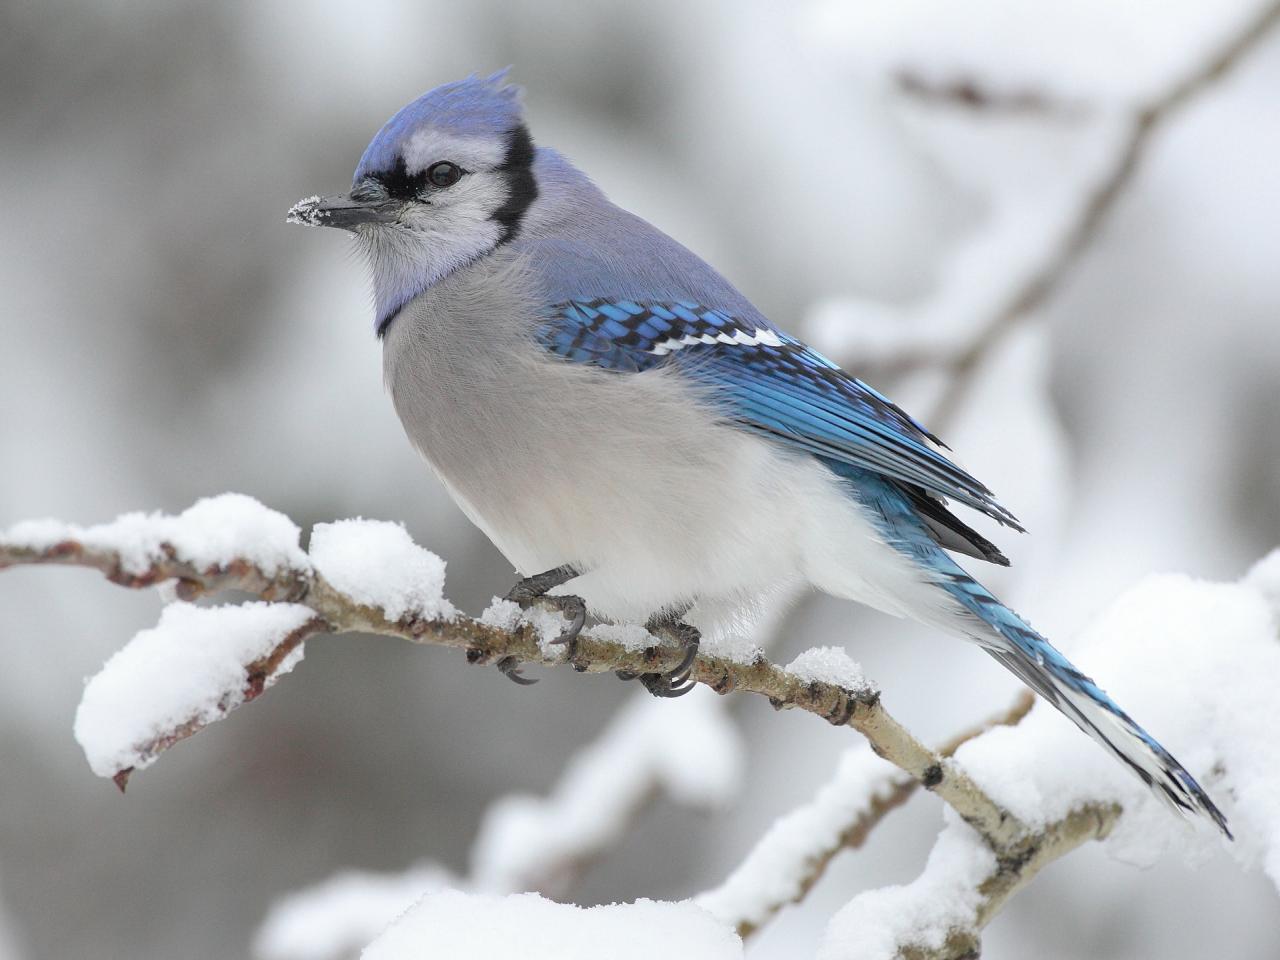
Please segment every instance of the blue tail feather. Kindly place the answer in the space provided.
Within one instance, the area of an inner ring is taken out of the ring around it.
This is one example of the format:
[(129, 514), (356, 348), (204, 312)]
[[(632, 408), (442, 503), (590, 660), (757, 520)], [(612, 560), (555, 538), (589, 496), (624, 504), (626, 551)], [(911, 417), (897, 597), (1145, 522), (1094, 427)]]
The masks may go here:
[(939, 545), (906, 497), (889, 482), (864, 474), (855, 478), (842, 469), (839, 474), (853, 481), (852, 493), (869, 510), (893, 545), (917, 564), (959, 605), (958, 625), (975, 642), (1127, 766), (1164, 802), (1179, 812), (1204, 815), (1231, 839), (1226, 819), (1197, 781), (1169, 752), (1048, 641), (962, 569)]
[(976, 636), (986, 651), (1118, 758), (1164, 801), (1180, 812), (1204, 814), (1230, 839), (1231, 835), (1225, 817), (1190, 773), (1171, 754), (1109, 697), (1099, 686), (1012, 611), (955, 564), (949, 557), (940, 550), (932, 566), (942, 588), (999, 638)]

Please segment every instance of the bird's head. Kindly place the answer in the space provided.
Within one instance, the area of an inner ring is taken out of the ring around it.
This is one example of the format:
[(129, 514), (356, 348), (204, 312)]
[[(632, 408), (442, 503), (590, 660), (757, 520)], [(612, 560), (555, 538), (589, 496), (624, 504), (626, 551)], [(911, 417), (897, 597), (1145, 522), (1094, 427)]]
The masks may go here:
[(352, 232), (373, 273), (379, 334), (403, 304), (461, 267), (493, 251), (517, 235), (527, 208), (538, 195), (532, 167), (536, 151), (523, 120), (519, 88), (507, 83), (505, 69), (486, 78), (472, 77), (433, 89), (398, 111), (377, 133), (358, 162), (349, 194), (301, 200), (289, 213), (289, 222), (336, 227)]

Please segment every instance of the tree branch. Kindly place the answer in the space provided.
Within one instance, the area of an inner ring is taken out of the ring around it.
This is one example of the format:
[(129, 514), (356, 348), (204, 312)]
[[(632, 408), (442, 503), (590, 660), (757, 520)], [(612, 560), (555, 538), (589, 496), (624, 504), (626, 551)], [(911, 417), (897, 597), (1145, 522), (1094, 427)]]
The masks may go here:
[[(900, 773), (870, 771), (856, 765), (856, 755), (842, 760), (841, 771), (809, 801), (779, 819), (721, 885), (698, 896), (698, 903), (735, 929), (746, 940), (785, 907), (802, 901), (825, 873), (828, 866), (841, 851), (861, 848), (872, 831), (888, 813), (904, 804), (915, 792), (919, 782)], [(950, 757), (961, 745), (996, 726), (1018, 724), (1031, 708), (1035, 697), (1024, 691), (1006, 711), (951, 738), (935, 751), (941, 757)], [(870, 775), (873, 782), (855, 782)], [(852, 765), (852, 776), (845, 770)]]
[(973, 77), (965, 76), (949, 81), (941, 82), (905, 67), (894, 74), (893, 79), (898, 92), (919, 102), (979, 112), (992, 112), (1004, 114), (1032, 114), (1061, 117), (1079, 114), (1085, 108), (1082, 103), (1055, 98), (1039, 90), (1029, 88), (1007, 91), (995, 90)]
[(1118, 805), (1088, 804), (1043, 827), (1018, 856), (995, 856), (962, 824), (951, 822), (939, 835), (924, 871), (907, 886), (868, 891), (855, 897), (831, 920), (820, 955), (830, 957), (866, 953), (857, 947), (869, 941), (877, 945), (873, 953), (887, 956), (889, 944), (899, 960), (973, 960), (981, 953), (981, 932), (1017, 892), (1029, 884), (1043, 867), (1089, 841), (1106, 838), (1122, 811)]
[[(101, 571), (113, 582), (136, 589), (176, 578), (186, 598), (233, 588), (268, 599), (286, 599), (314, 610), (318, 619), (308, 626), (308, 634), (358, 632), (394, 636), (414, 642), (462, 649), (471, 664), (491, 664), (509, 657), (525, 663), (555, 666), (569, 663), (577, 672), (602, 673), (624, 670), (638, 674), (673, 670), (683, 658), (678, 638), (659, 633), (652, 644), (631, 645), (587, 633), (580, 637), (570, 657), (560, 648), (544, 643), (536, 627), (524, 622), (508, 630), (460, 614), (431, 618), (409, 612), (392, 619), (382, 607), (362, 603), (335, 587), (314, 569), (284, 563), (268, 571), (243, 556), (201, 567), (171, 542), (156, 544), (145, 567), (125, 563), (119, 552), (101, 544), (90, 546), (72, 537), (46, 545), (0, 541), (0, 569), (21, 564), (55, 564), (84, 566)], [(734, 689), (766, 697), (776, 709), (801, 709), (838, 726), (851, 726), (868, 738), (873, 750), (940, 797), (999, 851), (1014, 850), (1026, 834), (1023, 825), (984, 794), (960, 768), (919, 742), (881, 705), (879, 692), (869, 688), (850, 689), (833, 682), (802, 679), (760, 656), (748, 663), (706, 652), (697, 655), (690, 677), (722, 694)]]
[(140, 763), (117, 770), (111, 778), (122, 793), (126, 790), (129, 781), (137, 766), (145, 765), (179, 742), (192, 736), (209, 725), (210, 719), (219, 719), (234, 709), (256, 699), (277, 679), (277, 673), (290, 656), (309, 638), (328, 631), (328, 625), (320, 616), (314, 616), (283, 636), (268, 652), (245, 665), (245, 682), (235, 697), (227, 696), (217, 705), (215, 717), (193, 716), (145, 742), (132, 745)]
[[(76, 732), (101, 774), (111, 776), (139, 755), (143, 761), (261, 691), (299, 657), (302, 638), (321, 632), (370, 632), (462, 649), (471, 663), (492, 663), (510, 656), (528, 663), (568, 664), (583, 672), (671, 670), (682, 655), (677, 643), (632, 629), (607, 628), (584, 637), (570, 654), (546, 641), (560, 626), (462, 617), (443, 598), (443, 562), (412, 544), (401, 527), (366, 520), (316, 526), (309, 555), (297, 547), (297, 529), (280, 514), (232, 495), (198, 504), (181, 517), (128, 517), (118, 523), (84, 530), (50, 522), (22, 525), (0, 536), (0, 566), (55, 563), (86, 566), (134, 588), (182, 576), (186, 595), (250, 587), (290, 601), (207, 607), (177, 604), (165, 608), (159, 628), (141, 633), (88, 684)], [(1054, 800), (1042, 821), (1035, 805), (1020, 807), (1036, 826), (1028, 828), (988, 795), (948, 755), (978, 732), (968, 730), (935, 752), (918, 743), (885, 711), (877, 692), (829, 658), (811, 656), (784, 669), (757, 655), (747, 663), (706, 651), (694, 662), (694, 678), (722, 693), (735, 688), (765, 696), (778, 708), (797, 708), (864, 732), (873, 750), (908, 775), (891, 771), (863, 752), (859, 770), (819, 796), (823, 828), (763, 866), (786, 870), (785, 882), (737, 896), (738, 912), (713, 910), (748, 933), (787, 903), (797, 901), (817, 881), (836, 850), (861, 844), (870, 830), (920, 783), (938, 793), (953, 810), (924, 871), (914, 884), (860, 893), (832, 922), (833, 934), (858, 938), (875, 925), (877, 954), (934, 959), (972, 956), (982, 928), (1044, 865), (1112, 829), (1126, 794), (1090, 788)], [(1274, 625), (1258, 615), (1266, 580), (1254, 587), (1187, 601), (1187, 611), (1200, 618), (1194, 636), (1221, 620), (1225, 596), (1255, 620), (1257, 651), (1245, 645), (1231, 655), (1233, 663), (1272, 651)], [(1270, 725), (1216, 728), (1214, 740), (1252, 757)], [(1000, 746), (1025, 759), (1042, 735), (1034, 724), (1003, 732)], [(994, 784), (1008, 782), (992, 751), (978, 749), (971, 769)], [(1145, 600), (1157, 616), (1168, 608), (1169, 585), (1161, 585)], [(1244, 703), (1263, 704), (1272, 679), (1264, 670)], [(1026, 713), (1026, 699), (995, 723), (1016, 723)], [(198, 687), (199, 711), (185, 710), (187, 691)], [(1187, 638), (1181, 653), (1193, 657), (1202, 646)], [(1127, 619), (1117, 616), (1116, 637), (1128, 637)], [(153, 704), (151, 692), (178, 692)], [(211, 523), (231, 514), (239, 525)], [(851, 802), (845, 795), (850, 783), (860, 792)], [(842, 940), (823, 956), (840, 956)], [(752, 855), (769, 851), (768, 837)]]
[[(959, 342), (927, 330), (917, 331), (903, 349), (866, 369), (866, 375), (890, 379), (923, 369), (947, 373), (947, 382), (935, 406), (934, 423), (946, 418), (967, 398), (976, 369), (997, 344), (1053, 294), (1092, 241), (1143, 162), (1153, 139), (1188, 103), (1221, 79), (1263, 40), (1280, 21), (1280, 1), (1265, 4), (1235, 32), (1153, 100), (1124, 117), (1105, 116), (1103, 122), (1120, 122), (1118, 147), (1081, 194), (1063, 220), (1050, 226), (1052, 237), (1043, 255), (1029, 265), (1029, 269), (1014, 273), (988, 318), (974, 324)], [(1009, 98), (983, 89), (975, 80), (940, 89), (905, 75), (899, 78), (902, 87), (911, 97), (949, 100), (973, 110), (1007, 107)], [(1018, 109), (1047, 108), (1049, 103), (1024, 92), (1013, 99)], [(950, 298), (944, 293), (933, 300), (941, 307)]]
[(1013, 327), (1048, 300), (1100, 230), (1120, 195), (1131, 184), (1157, 132), (1191, 100), (1223, 77), (1280, 22), (1280, 1), (1266, 4), (1253, 19), (1202, 62), (1194, 65), (1182, 79), (1145, 107), (1138, 110), (1130, 120), (1128, 136), (1111, 163), (1095, 180), (1045, 263), (1010, 292), (1006, 303), (944, 366), (952, 376), (936, 405), (940, 413), (957, 409), (967, 396), (978, 364)]

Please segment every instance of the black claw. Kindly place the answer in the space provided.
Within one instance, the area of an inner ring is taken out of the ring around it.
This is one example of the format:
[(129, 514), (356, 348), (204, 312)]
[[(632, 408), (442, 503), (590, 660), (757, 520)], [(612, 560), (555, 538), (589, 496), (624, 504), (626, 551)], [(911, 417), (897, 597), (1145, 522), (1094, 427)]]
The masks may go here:
[(577, 596), (544, 596), (537, 601), (551, 606), (569, 618), (569, 622), (558, 637), (550, 643), (559, 645), (570, 644), (578, 638), (585, 624), (586, 616), (586, 610), (585, 603)]
[(655, 673), (641, 675), (638, 680), (652, 695), (658, 698), (676, 698), (684, 695), (691, 691), (697, 684), (693, 682), (684, 683), (675, 681), (669, 676)]
[(500, 659), (496, 664), (497, 668), (510, 680), (520, 685), (533, 685), (539, 681), (535, 678), (524, 677), (521, 673), (521, 666), (519, 661), (514, 655), (509, 655)]
[(505, 599), (518, 603), (524, 610), (536, 604), (559, 612), (570, 621), (558, 637), (550, 643), (562, 645), (572, 645), (581, 632), (585, 624), (587, 612), (584, 602), (578, 597), (570, 595), (560, 596), (548, 596), (547, 591), (560, 586), (579, 575), (579, 571), (571, 565), (565, 565), (521, 580), (508, 593)]
[(634, 680), (641, 675), (640, 674), (632, 671), (622, 670), (615, 670), (615, 675), (619, 680), (628, 681)]
[[(673, 698), (685, 695), (697, 685), (690, 677), (700, 644), (700, 634), (696, 628), (677, 619), (660, 619), (656, 617), (646, 625), (651, 632), (659, 632), (675, 637), (683, 648), (683, 659), (674, 669), (665, 674), (647, 673), (639, 675), (638, 680), (653, 696), (661, 698)], [(621, 679), (634, 679), (636, 675), (628, 671), (616, 671)]]
[(673, 677), (680, 674), (687, 676), (691, 670), (693, 664), (696, 659), (699, 649), (699, 638), (694, 638), (691, 642), (687, 642), (685, 651), (685, 655), (681, 662), (672, 673)]

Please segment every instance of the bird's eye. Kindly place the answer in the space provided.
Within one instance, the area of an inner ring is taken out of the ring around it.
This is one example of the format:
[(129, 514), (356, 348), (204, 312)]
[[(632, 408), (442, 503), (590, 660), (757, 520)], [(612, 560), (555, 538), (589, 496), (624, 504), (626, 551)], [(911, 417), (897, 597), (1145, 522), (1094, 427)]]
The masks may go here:
[(458, 182), (462, 175), (462, 170), (456, 164), (446, 161), (433, 163), (426, 171), (428, 181), (435, 187), (448, 187)]

